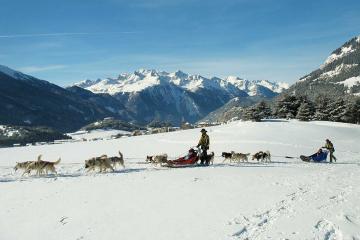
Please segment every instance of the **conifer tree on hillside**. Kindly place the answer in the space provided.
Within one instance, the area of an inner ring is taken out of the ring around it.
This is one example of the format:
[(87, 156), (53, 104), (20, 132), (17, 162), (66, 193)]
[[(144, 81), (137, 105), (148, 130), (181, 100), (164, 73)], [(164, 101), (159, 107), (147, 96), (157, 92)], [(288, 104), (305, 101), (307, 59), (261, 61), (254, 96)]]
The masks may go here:
[(344, 115), (342, 117), (342, 121), (350, 123), (359, 124), (360, 122), (360, 97), (353, 99), (348, 99), (348, 100), (345, 105)]
[(271, 110), (267, 103), (265, 101), (261, 101), (255, 105), (255, 110), (256, 110), (258, 114), (261, 119), (268, 118), (271, 116)]
[(253, 106), (246, 108), (243, 113), (243, 116), (244, 120), (249, 120), (258, 122), (261, 121), (261, 118), (258, 111), (257, 112), (256, 106)]
[(294, 118), (296, 115), (301, 102), (299, 98), (294, 95), (285, 95), (278, 99), (275, 104), (274, 115), (280, 118)]
[(243, 117), (245, 120), (260, 121), (261, 121), (261, 119), (267, 118), (271, 116), (271, 110), (270, 108), (265, 101), (262, 101), (252, 106), (245, 109), (243, 113)]
[(331, 121), (338, 122), (342, 122), (345, 115), (346, 109), (346, 103), (344, 99), (345, 98), (340, 97), (336, 99), (334, 100), (336, 101), (331, 102), (329, 106), (330, 111), (329, 112), (329, 120)]
[(302, 121), (308, 121), (313, 120), (314, 116), (314, 108), (312, 103), (308, 101), (303, 101), (298, 110), (298, 112), (296, 116), (296, 118)]
[(320, 95), (315, 98), (315, 110), (316, 108), (314, 119), (317, 120), (323, 121), (327, 121), (329, 120), (330, 112), (330, 106), (329, 106), (331, 102), (330, 98), (324, 95)]

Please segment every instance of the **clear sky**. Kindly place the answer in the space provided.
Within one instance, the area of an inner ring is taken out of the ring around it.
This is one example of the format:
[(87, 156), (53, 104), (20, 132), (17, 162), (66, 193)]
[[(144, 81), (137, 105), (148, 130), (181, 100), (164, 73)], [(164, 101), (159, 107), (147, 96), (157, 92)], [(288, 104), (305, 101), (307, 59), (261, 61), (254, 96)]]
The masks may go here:
[(132, 72), (140, 67), (168, 71), (182, 70), (189, 73), (221, 77), (233, 75), (249, 79), (264, 79), (293, 83), (302, 76), (317, 68), (331, 52), (351, 38), (360, 34), (360, 0), (354, 0), (125, 0), (0, 0), (0, 64), (19, 70), (39, 78), (64, 86), (86, 79), (114, 77), (123, 72)]

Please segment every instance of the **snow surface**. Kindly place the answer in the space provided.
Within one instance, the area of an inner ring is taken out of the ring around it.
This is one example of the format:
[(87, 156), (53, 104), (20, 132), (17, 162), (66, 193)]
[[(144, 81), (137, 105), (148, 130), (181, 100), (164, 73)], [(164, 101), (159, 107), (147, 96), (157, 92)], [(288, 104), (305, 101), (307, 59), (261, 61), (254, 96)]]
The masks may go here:
[(353, 67), (355, 67), (359, 64), (341, 64), (337, 66), (335, 66), (337, 67), (333, 70), (326, 72), (322, 73), (319, 78), (323, 78), (334, 77), (345, 71), (347, 71)]
[(341, 49), (340, 53), (338, 54), (334, 53), (329, 56), (326, 60), (324, 64), (321, 68), (322, 68), (328, 64), (347, 55), (356, 50), (352, 48), (352, 45), (348, 45), (350, 46), (343, 46)]
[[(199, 129), (103, 141), (67, 143), (63, 144), (0, 149), (1, 166), (0, 171), (0, 238), (5, 240), (22, 239), (32, 240), (75, 239), (164, 239), (168, 240), (201, 239), (302, 239), (360, 239), (360, 148), (359, 144), (360, 126), (340, 123), (270, 120), (262, 123), (240, 122), (208, 128), (208, 132), (211, 139), (211, 151), (215, 151), (217, 157), (213, 166), (193, 168), (170, 169), (143, 164), (146, 155), (166, 152), (173, 157), (181, 155), (197, 142), (200, 134)], [(22, 177), (12, 169), (16, 161), (35, 160), (38, 154), (43, 154), (44, 159), (53, 161), (61, 156), (62, 161), (57, 167), (59, 175), (44, 177)], [(84, 173), (83, 164), (85, 159), (103, 154), (116, 155), (119, 149), (124, 153), (126, 169), (104, 174)], [(284, 156), (309, 155), (323, 145), (326, 138), (330, 138), (335, 145), (338, 162), (333, 164), (302, 163), (299, 159), (289, 159)], [(271, 150), (273, 162), (269, 164), (253, 162), (238, 164), (222, 163), (221, 151), (253, 152), (261, 150)]]
[(194, 92), (201, 88), (210, 89), (224, 89), (231, 91), (236, 88), (248, 92), (250, 92), (253, 86), (260, 85), (268, 88), (275, 92), (279, 93), (290, 86), (286, 83), (277, 83), (264, 80), (251, 81), (232, 76), (222, 79), (214, 77), (209, 79), (200, 75), (189, 75), (179, 70), (173, 73), (169, 73), (162, 71), (140, 69), (131, 74), (121, 74), (117, 79), (109, 78), (94, 81), (86, 80), (74, 85), (87, 89), (95, 93), (108, 93), (112, 95), (119, 93), (138, 92), (150, 87), (162, 84), (173, 84), (187, 90)]
[(338, 84), (342, 84), (349, 89), (348, 91), (354, 86), (359, 85), (360, 83), (360, 76), (355, 77), (349, 78), (343, 81), (336, 83)]

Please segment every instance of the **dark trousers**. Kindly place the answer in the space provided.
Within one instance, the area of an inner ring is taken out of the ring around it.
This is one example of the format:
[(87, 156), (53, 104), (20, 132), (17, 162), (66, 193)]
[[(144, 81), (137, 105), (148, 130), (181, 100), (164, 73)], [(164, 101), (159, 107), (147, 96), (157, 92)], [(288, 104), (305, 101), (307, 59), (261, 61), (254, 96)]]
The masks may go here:
[(205, 164), (209, 165), (209, 160), (207, 154), (207, 149), (202, 148), (201, 157), (200, 155), (201, 164)]
[(331, 151), (330, 152), (330, 162), (333, 162), (334, 159), (335, 163), (337, 159), (336, 158), (333, 154), (335, 152)]

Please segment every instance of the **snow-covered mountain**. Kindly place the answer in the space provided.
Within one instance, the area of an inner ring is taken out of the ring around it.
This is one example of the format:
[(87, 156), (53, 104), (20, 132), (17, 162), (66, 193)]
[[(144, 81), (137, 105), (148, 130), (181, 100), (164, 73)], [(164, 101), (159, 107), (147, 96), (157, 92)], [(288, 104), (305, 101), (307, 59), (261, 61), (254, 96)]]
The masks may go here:
[[(148, 88), (160, 85), (165, 85), (172, 84), (188, 91), (192, 92), (196, 92), (200, 89), (204, 89), (221, 90), (236, 95), (245, 93), (249, 96), (261, 95), (265, 95), (269, 94), (269, 97), (281, 92), (289, 87), (287, 83), (278, 83), (265, 80), (259, 80), (253, 81), (242, 79), (238, 77), (230, 76), (223, 79), (215, 77), (211, 78), (207, 78), (200, 75), (192, 75), (179, 71), (171, 73), (153, 70), (140, 69), (130, 74), (127, 73), (121, 74), (116, 78), (109, 78), (93, 80), (86, 80), (74, 85), (87, 89), (95, 93), (108, 93), (112, 95), (120, 93), (129, 93), (140, 92)], [(267, 91), (262, 91), (262, 89), (266, 89)]]
[(74, 85), (80, 87), (98, 94), (109, 94), (119, 100), (135, 118), (140, 123), (145, 124), (155, 120), (168, 121), (178, 125), (182, 121), (186, 121), (193, 122), (197, 121), (211, 112), (221, 107), (230, 100), (236, 97), (243, 98), (258, 96), (260, 97), (271, 98), (277, 95), (289, 86), (284, 83), (274, 83), (266, 80), (256, 81), (245, 80), (237, 77), (228, 77), (223, 79), (215, 77), (211, 78), (207, 78), (200, 75), (192, 75), (179, 71), (171, 73), (161, 71), (140, 69), (130, 74), (121, 74), (116, 78), (109, 78), (94, 80), (95, 81), (87, 80)]
[(290, 87), (286, 92), (301, 94), (305, 94), (312, 98), (319, 94), (323, 93), (328, 95), (341, 96), (345, 94), (360, 96), (360, 35), (350, 40), (334, 51), (332, 53), (318, 69), (303, 77), (295, 84)]

